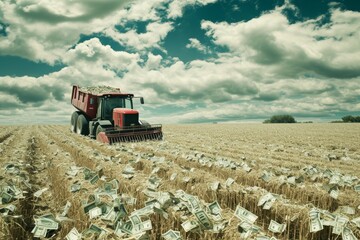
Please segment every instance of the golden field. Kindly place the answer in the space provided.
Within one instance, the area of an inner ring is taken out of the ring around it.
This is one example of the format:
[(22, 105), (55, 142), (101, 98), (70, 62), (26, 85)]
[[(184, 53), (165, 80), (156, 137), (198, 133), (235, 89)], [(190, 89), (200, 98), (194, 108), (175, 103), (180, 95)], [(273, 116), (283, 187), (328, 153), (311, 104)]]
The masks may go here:
[[(75, 227), (84, 239), (166, 239), (163, 234), (170, 230), (179, 231), (182, 239), (353, 239), (360, 238), (360, 228), (355, 220), (360, 217), (360, 167), (360, 124), (324, 123), (307, 124), (215, 124), (163, 125), (164, 141), (121, 143), (109, 146), (71, 132), (68, 126), (56, 125), (0, 126), (0, 184), (2, 193), (7, 192), (8, 201), (1, 204), (0, 239), (33, 239), (37, 217), (52, 213), (58, 225), (57, 229), (47, 231), (46, 238), (59, 239), (70, 238), (69, 232)], [(134, 215), (138, 215), (142, 222), (151, 222), (151, 229), (133, 235), (118, 229)], [(105, 216), (113, 208), (117, 214), (119, 201), (127, 212), (110, 225)], [(236, 215), (238, 207), (242, 207), (257, 216), (256, 220), (249, 221)], [(84, 211), (84, 207), (93, 202), (102, 212), (96, 215)], [(313, 218), (310, 211), (317, 211), (316, 220), (321, 221), (321, 230), (311, 230)], [(204, 225), (194, 212), (202, 209), (212, 226)], [(118, 198), (108, 192), (104, 193), (105, 185), (115, 179), (119, 184), (112, 187)], [(154, 199), (157, 207), (144, 214), (138, 213)], [(212, 213), (208, 206), (215, 201), (221, 206), (221, 213)], [(283, 229), (278, 233), (269, 227), (271, 220), (283, 225)], [(197, 226), (186, 232), (182, 224), (191, 220)], [(260, 205), (262, 197), (270, 193), (273, 198)], [(101, 233), (87, 230), (93, 225), (100, 227)], [(78, 191), (70, 191), (75, 183), (81, 186)], [(23, 192), (16, 195), (12, 192), (11, 187)], [(64, 207), (68, 202), (71, 206), (65, 214)], [(196, 206), (187, 198), (193, 196)], [(11, 204), (15, 209), (7, 209)]]

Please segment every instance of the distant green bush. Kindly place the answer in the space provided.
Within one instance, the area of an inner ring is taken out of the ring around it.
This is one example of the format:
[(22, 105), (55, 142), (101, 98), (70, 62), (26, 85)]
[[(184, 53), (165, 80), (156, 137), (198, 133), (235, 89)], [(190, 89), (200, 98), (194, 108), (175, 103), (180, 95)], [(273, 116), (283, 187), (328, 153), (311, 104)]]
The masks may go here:
[(343, 122), (360, 122), (360, 116), (355, 116), (347, 115), (349, 116), (345, 116), (342, 118)]
[(275, 115), (273, 116), (269, 119), (266, 120), (262, 123), (296, 123), (295, 118), (293, 116), (289, 115)]

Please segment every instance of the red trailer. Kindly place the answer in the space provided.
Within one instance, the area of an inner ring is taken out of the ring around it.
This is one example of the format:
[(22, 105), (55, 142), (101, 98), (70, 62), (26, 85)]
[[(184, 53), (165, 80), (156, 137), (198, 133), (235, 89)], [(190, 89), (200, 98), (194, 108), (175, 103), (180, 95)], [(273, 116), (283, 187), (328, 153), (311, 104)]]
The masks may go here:
[[(72, 91), (71, 103), (78, 111), (73, 112), (71, 119), (71, 130), (82, 135), (87, 135), (100, 141), (110, 144), (121, 141), (137, 141), (151, 139), (161, 140), (163, 135), (162, 132), (162, 124), (151, 125), (145, 121), (139, 119), (139, 112), (133, 109), (133, 104), (134, 94), (122, 93), (119, 88), (114, 88), (105, 86), (81, 88), (74, 84)], [(140, 96), (140, 102), (144, 104), (144, 99)]]

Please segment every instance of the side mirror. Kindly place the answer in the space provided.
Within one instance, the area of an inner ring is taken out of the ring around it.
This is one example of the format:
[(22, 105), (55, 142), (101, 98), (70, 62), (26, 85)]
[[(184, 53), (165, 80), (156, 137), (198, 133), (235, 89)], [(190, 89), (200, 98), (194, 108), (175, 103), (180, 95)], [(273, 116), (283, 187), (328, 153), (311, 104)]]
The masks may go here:
[(142, 97), (140, 97), (140, 103), (143, 104), (144, 104), (144, 98)]

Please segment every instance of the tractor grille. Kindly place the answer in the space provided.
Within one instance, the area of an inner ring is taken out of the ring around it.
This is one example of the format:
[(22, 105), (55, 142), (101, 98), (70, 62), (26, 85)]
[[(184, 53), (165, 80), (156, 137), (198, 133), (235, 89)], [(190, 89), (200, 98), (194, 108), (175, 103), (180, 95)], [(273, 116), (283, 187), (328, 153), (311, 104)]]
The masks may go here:
[(124, 114), (123, 117), (123, 126), (126, 126), (124, 127), (130, 126), (139, 125), (139, 115), (137, 114)]

